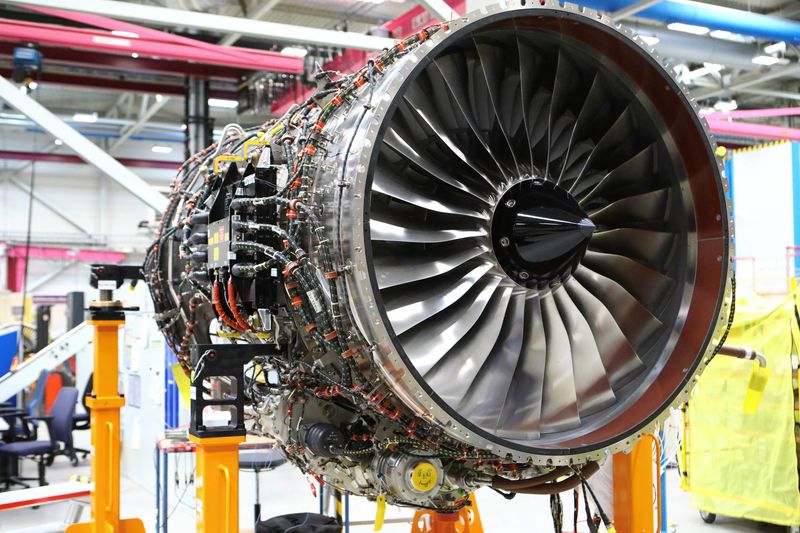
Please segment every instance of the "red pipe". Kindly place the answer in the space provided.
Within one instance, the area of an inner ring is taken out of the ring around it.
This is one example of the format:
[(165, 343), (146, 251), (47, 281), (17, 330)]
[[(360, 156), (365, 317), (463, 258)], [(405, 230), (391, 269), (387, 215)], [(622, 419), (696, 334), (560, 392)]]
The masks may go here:
[(237, 331), (243, 331), (240, 327), (227, 313), (222, 303), (220, 285), (216, 279), (213, 284), (212, 297), (213, 303), (219, 317), (226, 325)]
[(239, 327), (246, 331), (251, 329), (249, 324), (239, 311), (236, 300), (235, 287), (232, 278), (229, 278), (227, 284), (228, 302), (232, 315)]

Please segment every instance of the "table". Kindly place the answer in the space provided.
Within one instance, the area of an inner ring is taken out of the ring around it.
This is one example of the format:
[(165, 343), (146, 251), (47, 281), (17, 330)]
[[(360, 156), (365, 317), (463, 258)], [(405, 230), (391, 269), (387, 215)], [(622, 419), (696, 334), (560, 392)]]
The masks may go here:
[[(188, 439), (188, 434), (180, 437), (168, 437), (159, 439), (156, 444), (156, 497), (157, 507), (155, 532), (160, 533), (168, 533), (168, 512), (169, 481), (168, 479), (169, 467), (168, 463), (170, 454), (181, 453), (195, 453), (196, 445)], [(275, 441), (269, 438), (252, 435), (248, 435), (245, 441), (239, 445), (240, 450), (253, 449), (269, 449), (275, 445)]]

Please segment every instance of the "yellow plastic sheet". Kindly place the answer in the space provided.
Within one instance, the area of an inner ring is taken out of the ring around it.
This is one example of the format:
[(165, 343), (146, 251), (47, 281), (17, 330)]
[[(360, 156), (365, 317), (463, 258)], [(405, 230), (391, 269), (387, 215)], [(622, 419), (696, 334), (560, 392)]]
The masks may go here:
[(688, 474), (683, 484), (692, 494), (691, 502), (694, 507), (713, 513), (783, 525), (800, 525), (800, 493), (798, 477), (798, 459), (795, 439), (794, 392), (792, 386), (792, 355), (796, 355), (800, 334), (795, 313), (795, 294), (777, 306), (767, 310), (757, 302), (738, 302), (736, 319), (726, 344), (753, 348), (767, 357), (767, 371), (753, 370), (758, 363), (717, 355), (700, 378), (685, 413), (685, 470)]

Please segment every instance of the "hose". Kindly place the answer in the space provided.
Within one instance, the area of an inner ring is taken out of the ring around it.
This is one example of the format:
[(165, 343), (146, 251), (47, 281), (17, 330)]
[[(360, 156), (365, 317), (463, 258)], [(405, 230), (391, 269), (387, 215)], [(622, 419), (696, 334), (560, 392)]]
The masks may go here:
[(213, 303), (219, 317), (226, 325), (237, 331), (243, 331), (237, 323), (227, 315), (226, 309), (222, 306), (220, 285), (217, 279), (213, 284), (212, 297)]
[(575, 473), (563, 480), (557, 482), (547, 483), (529, 487), (515, 489), (512, 491), (519, 494), (548, 495), (563, 492), (574, 489), (580, 485), (582, 481), (599, 471), (599, 465), (595, 462), (590, 462), (583, 466), (579, 473)]
[(235, 288), (232, 277), (230, 277), (227, 284), (228, 300), (229, 307), (233, 316), (233, 318), (239, 326), (241, 328), (245, 331), (252, 329), (249, 324), (239, 311), (237, 306)]
[(512, 480), (497, 476), (492, 479), (491, 487), (499, 490), (514, 491), (518, 489), (536, 486), (553, 481), (565, 475), (572, 473), (571, 467), (566, 466), (561, 466), (544, 475), (532, 478), (515, 480)]

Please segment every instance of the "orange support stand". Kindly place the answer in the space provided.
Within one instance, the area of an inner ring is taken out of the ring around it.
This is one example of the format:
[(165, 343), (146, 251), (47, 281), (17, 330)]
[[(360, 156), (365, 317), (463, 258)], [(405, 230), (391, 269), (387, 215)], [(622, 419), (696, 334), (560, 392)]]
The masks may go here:
[[(120, 302), (114, 302), (98, 311), (92, 302), (92, 319), (88, 323), (94, 327), (94, 369), (93, 396), (86, 401), (90, 408), (91, 438), (91, 474), (94, 485), (91, 495), (92, 521), (71, 525), (67, 528), (66, 533), (145, 533), (141, 519), (120, 519), (120, 409), (125, 402), (118, 389), (118, 341), (119, 327), (125, 323)], [(119, 304), (119, 308), (114, 308), (113, 304)]]
[(476, 500), (473, 493), (469, 497), (470, 504), (462, 509), (457, 513), (445, 514), (430, 510), (419, 510), (415, 513), (414, 520), (412, 524), (412, 533), (484, 533)]
[(245, 441), (245, 436), (211, 437), (200, 438), (190, 434), (189, 439), (196, 444), (196, 533), (239, 533), (239, 444)]
[(652, 435), (645, 435), (640, 442), (636, 444), (630, 453), (618, 453), (613, 456), (614, 516), (614, 523), (618, 533), (655, 533), (661, 529), (660, 524), (656, 525), (656, 516), (660, 522), (661, 495), (660, 490), (660, 446), (657, 439)]

